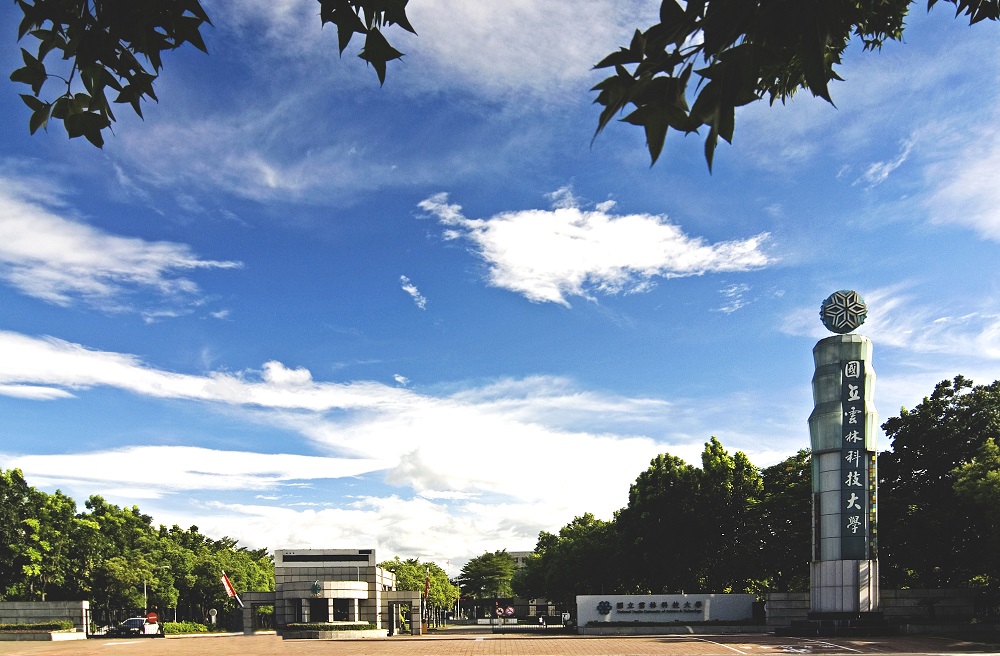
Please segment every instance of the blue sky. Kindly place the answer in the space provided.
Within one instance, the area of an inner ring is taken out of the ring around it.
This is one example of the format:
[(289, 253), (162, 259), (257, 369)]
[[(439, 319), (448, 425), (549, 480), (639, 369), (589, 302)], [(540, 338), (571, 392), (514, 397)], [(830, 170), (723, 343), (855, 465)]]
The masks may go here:
[[(406, 59), (390, 64), (384, 88), (350, 49), (339, 59), (333, 29), (320, 30), (314, 2), (204, 2), (216, 26), (205, 31), (209, 57), (191, 49), (170, 53), (143, 122), (123, 109), (103, 151), (66, 137), (60, 125), (31, 138), (18, 84), (1, 83), (0, 168), (0, 468), (20, 467), (36, 487), (138, 505), (158, 523), (188, 525), (256, 547), (377, 547), (382, 554), (447, 561), (451, 572), (487, 549), (531, 550), (540, 530), (554, 531), (584, 511), (606, 518), (627, 502), (628, 484), (662, 451), (698, 464), (703, 444), (713, 435), (763, 468), (807, 446), (813, 344), (825, 334), (817, 316), (820, 302), (835, 289), (857, 289), (869, 303), (869, 320), (860, 331), (875, 341), (876, 401), (883, 419), (918, 403), (938, 381), (961, 373), (983, 384), (1000, 377), (1000, 184), (1000, 68), (994, 23), (970, 28), (945, 7), (912, 15), (905, 42), (875, 54), (851, 48), (832, 91), (837, 107), (801, 94), (785, 106), (754, 105), (738, 111), (735, 143), (719, 147), (709, 175), (699, 137), (669, 136), (662, 160), (650, 169), (641, 130), (613, 123), (590, 145), (599, 112), (588, 89), (602, 77), (590, 67), (654, 18), (659, 3), (603, 0), (487, 3), (414, 0), (407, 11), (420, 36), (395, 35)], [(0, 61), (8, 72), (20, 65), (13, 4), (0, 5)]]

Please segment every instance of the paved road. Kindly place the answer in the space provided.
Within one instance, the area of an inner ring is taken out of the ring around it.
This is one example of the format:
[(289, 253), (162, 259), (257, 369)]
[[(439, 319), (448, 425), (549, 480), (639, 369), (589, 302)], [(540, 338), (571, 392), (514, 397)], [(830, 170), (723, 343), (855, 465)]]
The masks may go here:
[(703, 635), (623, 637), (455, 635), (451, 636), (403, 637), (355, 641), (284, 641), (275, 635), (119, 640), (105, 639), (59, 642), (0, 642), (0, 654), (24, 656), (298, 656), (686, 656), (772, 656), (819, 655), (854, 656), (860, 654), (917, 654), (921, 655), (964, 654), (1000, 654), (1000, 646), (964, 640), (920, 636), (854, 639), (841, 638), (819, 639), (781, 637), (757, 634), (721, 636)]

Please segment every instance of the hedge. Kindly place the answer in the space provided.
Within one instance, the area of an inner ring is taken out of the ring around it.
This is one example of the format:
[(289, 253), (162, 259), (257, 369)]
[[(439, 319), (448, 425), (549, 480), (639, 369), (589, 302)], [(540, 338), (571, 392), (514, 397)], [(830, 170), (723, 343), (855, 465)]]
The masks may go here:
[(45, 631), (70, 631), (74, 630), (74, 625), (72, 621), (66, 620), (58, 621), (35, 623), (0, 624), (0, 632)]
[(164, 634), (181, 634), (204, 633), (208, 633), (209, 629), (206, 625), (194, 622), (186, 621), (182, 622), (163, 622), (163, 628)]
[(369, 630), (378, 630), (374, 624), (361, 622), (355, 623), (338, 623), (311, 622), (307, 623), (290, 623), (285, 625), (286, 632), (303, 631), (346, 631)]

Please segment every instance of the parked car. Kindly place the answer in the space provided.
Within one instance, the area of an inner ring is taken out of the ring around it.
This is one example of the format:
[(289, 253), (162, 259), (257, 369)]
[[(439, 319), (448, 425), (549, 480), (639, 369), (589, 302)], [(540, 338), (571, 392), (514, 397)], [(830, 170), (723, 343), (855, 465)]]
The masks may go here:
[(161, 623), (149, 623), (145, 617), (132, 617), (109, 629), (105, 635), (109, 637), (164, 637), (163, 626)]

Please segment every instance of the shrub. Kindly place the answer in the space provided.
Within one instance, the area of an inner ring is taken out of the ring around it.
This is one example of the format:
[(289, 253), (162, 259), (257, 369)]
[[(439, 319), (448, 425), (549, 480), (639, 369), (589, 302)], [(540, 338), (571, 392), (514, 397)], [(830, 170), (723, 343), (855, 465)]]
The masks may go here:
[(35, 623), (0, 624), (0, 632), (53, 631), (70, 631), (74, 630), (74, 625), (72, 621), (66, 620), (58, 621)]
[(366, 630), (376, 630), (377, 628), (374, 624), (362, 622), (352, 623), (335, 623), (315, 622), (304, 623), (290, 623), (285, 625), (286, 632), (305, 631), (343, 631)]
[(203, 624), (187, 621), (183, 622), (165, 622), (163, 625), (164, 634), (180, 634), (203, 633), (209, 633), (208, 627)]

